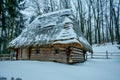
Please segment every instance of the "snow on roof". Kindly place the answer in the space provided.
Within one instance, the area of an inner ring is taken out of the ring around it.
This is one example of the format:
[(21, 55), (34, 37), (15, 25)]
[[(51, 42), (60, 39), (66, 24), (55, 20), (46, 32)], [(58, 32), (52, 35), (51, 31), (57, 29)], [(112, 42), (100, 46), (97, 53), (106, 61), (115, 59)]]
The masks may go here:
[(77, 34), (75, 32), (72, 27), (67, 28), (69, 29), (62, 29), (58, 36), (57, 36), (56, 40), (63, 39), (64, 39), (77, 38)]
[(89, 49), (90, 52), (94, 52), (92, 50), (92, 48), (88, 42), (84, 37), (80, 36), (79, 39), (80, 43), (84, 44), (82, 45), (85, 49)]
[(71, 19), (67, 17), (66, 16), (63, 22), (63, 24), (68, 23), (73, 23)]
[[(35, 46), (39, 46), (50, 45), (58, 43), (64, 44), (71, 43), (78, 43), (82, 45), (85, 50), (92, 52), (92, 48), (91, 47), (87, 41), (88, 40), (84, 39), (79, 35), (77, 34), (80, 32), (76, 32), (76, 29), (75, 31), (74, 27), (78, 27), (76, 26), (73, 27), (73, 23), (74, 24), (70, 17), (72, 14), (73, 16), (71, 9), (66, 9), (68, 10), (62, 10), (49, 13), (39, 16), (29, 25), (24, 29), (20, 35), (9, 43), (9, 48), (17, 48), (24, 47)], [(67, 24), (67, 27), (63, 27), (65, 26), (65, 23), (69, 23), (71, 24)]]
[(56, 22), (49, 22), (49, 23), (43, 26), (42, 29), (44, 27), (45, 28), (49, 26), (55, 26), (56, 24)]
[(78, 43), (79, 44), (80, 43), (77, 39), (73, 38), (71, 39), (60, 41), (56, 41), (52, 44), (67, 44), (74, 43)]
[[(61, 10), (47, 13), (39, 16), (29, 25), (28, 26), (28, 27), (32, 26), (30, 27), (36, 26), (40, 26), (38, 25), (42, 26), (45, 26), (47, 24), (48, 26), (48, 23), (58, 22), (58, 17), (60, 17), (68, 15), (73, 15), (72, 12), (72, 10), (70, 9), (64, 9), (66, 10)], [(69, 21), (71, 22), (70, 19)]]
[(66, 15), (70, 15), (73, 14), (71, 9), (64, 9), (62, 10), (56, 11), (47, 13), (40, 16), (38, 17), (40, 18), (49, 16), (58, 15), (62, 16)]

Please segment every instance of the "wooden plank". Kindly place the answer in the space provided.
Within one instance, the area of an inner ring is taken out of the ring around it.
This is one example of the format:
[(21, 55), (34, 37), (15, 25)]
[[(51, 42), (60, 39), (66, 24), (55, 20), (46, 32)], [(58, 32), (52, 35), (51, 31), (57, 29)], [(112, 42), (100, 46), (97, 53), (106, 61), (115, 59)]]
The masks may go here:
[(78, 49), (69, 49), (72, 51), (76, 51), (84, 53), (83, 52), (83, 51)]
[(84, 59), (70, 59), (73, 61), (84, 61)]
[(72, 60), (74, 64), (74, 62), (84, 62), (84, 60)]
[(69, 56), (72, 57), (85, 57), (82, 55), (71, 55), (73, 56)]
[(76, 51), (72, 51), (72, 54), (83, 54), (83, 53)]
[(66, 51), (66, 48), (60, 47), (59, 46), (59, 50), (62, 51)]
[(79, 48), (74, 47), (70, 47), (71, 50), (74, 51), (82, 52), (83, 54), (83, 52), (84, 51)]
[(80, 56), (84, 54), (82, 54), (70, 54), (70, 56)]
[(66, 52), (62, 51), (61, 51), (57, 54), (66, 54)]
[(71, 57), (71, 59), (84, 59), (84, 57)]
[(66, 50), (60, 50), (58, 51), (62, 51), (66, 52)]
[(72, 61), (84, 61), (84, 59), (72, 59)]
[(71, 58), (85, 58), (82, 56), (71, 56)]
[(72, 57), (70, 58), (74, 60), (75, 58), (76, 60), (79, 59), (85, 59), (82, 57)]

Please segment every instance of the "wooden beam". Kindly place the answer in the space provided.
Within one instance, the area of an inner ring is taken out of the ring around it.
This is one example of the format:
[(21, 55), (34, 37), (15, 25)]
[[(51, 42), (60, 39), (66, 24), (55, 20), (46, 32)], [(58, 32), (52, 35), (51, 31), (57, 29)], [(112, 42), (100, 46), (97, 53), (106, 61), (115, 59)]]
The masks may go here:
[(83, 54), (83, 53), (76, 51), (72, 51), (73, 54)]
[(18, 60), (18, 55), (19, 49), (16, 49), (16, 60)]
[(70, 49), (73, 50), (78, 51), (83, 53), (83, 50), (79, 48), (71, 46)]
[(20, 51), (21, 50), (20, 58), (22, 59), (22, 55), (23, 49), (21, 47)]
[(31, 55), (31, 48), (27, 48), (29, 49), (28, 57), (30, 61)]

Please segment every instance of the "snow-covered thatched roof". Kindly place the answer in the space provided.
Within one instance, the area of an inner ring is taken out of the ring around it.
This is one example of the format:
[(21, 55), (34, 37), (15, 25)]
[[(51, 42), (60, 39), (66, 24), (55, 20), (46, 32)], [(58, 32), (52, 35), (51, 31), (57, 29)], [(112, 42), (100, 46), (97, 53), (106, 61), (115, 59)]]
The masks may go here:
[[(67, 10), (63, 10), (52, 12), (45, 14), (42, 15), (37, 17), (33, 22), (24, 29), (20, 35), (9, 43), (9, 48), (14, 48), (27, 47), (44, 46), (48, 46), (56, 44), (64, 44), (77, 43), (81, 45), (86, 51), (88, 51), (92, 52), (92, 49), (90, 45), (85, 38), (83, 38), (78, 30), (78, 28), (75, 24), (73, 20), (74, 20), (74, 18), (73, 13), (71, 9), (65, 9)], [(67, 27), (64, 26), (67, 24)]]

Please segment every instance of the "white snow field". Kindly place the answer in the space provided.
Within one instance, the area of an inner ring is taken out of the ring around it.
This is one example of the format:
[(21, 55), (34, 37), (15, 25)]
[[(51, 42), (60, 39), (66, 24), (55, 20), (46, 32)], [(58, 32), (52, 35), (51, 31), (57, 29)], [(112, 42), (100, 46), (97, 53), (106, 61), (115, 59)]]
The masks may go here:
[[(114, 54), (110, 56), (109, 55), (110, 59), (95, 59), (97, 58), (92, 59), (88, 58), (87, 62), (74, 64), (73, 65), (60, 63), (52, 62), (33, 61), (0, 61), (0, 77), (5, 77), (8, 79), (6, 80), (11, 80), (11, 77), (18, 78), (18, 77), (23, 79), (21, 80), (120, 80), (120, 56), (114, 56)], [(116, 46), (118, 45), (112, 45), (108, 44), (107, 46), (101, 45), (103, 46), (96, 47), (96, 45), (93, 46), (94, 53), (96, 51), (104, 51), (108, 50), (109, 52), (115, 50), (114, 52), (120, 52), (120, 51)]]

